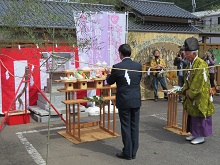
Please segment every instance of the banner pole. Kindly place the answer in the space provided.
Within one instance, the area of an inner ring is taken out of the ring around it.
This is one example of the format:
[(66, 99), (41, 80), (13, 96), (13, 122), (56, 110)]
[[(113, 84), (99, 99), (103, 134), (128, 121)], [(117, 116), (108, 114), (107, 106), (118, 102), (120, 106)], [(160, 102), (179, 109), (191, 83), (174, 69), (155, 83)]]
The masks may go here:
[(125, 12), (126, 16), (126, 30), (125, 43), (129, 42), (128, 41), (128, 16), (129, 18), (128, 12)]

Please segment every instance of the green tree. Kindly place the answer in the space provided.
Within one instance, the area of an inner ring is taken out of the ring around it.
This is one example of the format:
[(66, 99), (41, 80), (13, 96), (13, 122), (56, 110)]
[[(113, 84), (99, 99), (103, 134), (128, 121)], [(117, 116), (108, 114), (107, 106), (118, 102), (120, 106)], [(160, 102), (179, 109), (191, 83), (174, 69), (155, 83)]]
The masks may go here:
[(214, 5), (210, 8), (213, 10), (219, 10), (220, 8), (220, 4), (218, 5)]
[[(38, 2), (35, 0), (25, 0), (21, 2), (15, 1), (17, 0), (12, 0), (8, 9), (4, 15), (2, 19), (2, 24), (5, 25), (0, 28), (1, 40), (1, 48), (8, 44), (17, 44), (15, 43), (24, 44), (37, 44), (40, 46), (44, 44), (50, 44), (58, 42), (58, 40), (67, 43), (71, 45), (75, 44), (76, 40), (75, 35), (73, 29), (69, 28), (63, 29), (59, 28), (55, 28), (59, 22), (63, 22), (68, 21), (67, 17), (54, 14), (49, 10), (45, 7), (44, 2)], [(65, 9), (69, 7), (66, 3)], [(37, 24), (43, 27), (36, 27)], [(50, 3), (53, 5), (57, 5)], [(31, 15), (31, 17), (28, 16)]]

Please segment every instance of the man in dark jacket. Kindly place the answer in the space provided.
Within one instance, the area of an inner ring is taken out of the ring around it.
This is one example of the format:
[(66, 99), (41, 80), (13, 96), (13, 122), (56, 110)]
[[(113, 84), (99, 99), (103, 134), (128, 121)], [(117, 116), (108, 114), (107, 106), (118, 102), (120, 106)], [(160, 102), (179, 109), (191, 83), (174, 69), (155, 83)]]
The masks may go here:
[[(178, 86), (183, 87), (184, 81), (184, 71), (180, 69), (185, 69), (188, 63), (187, 59), (185, 57), (185, 52), (184, 47), (182, 47), (177, 55), (174, 60), (174, 65), (178, 67), (176, 68), (180, 71), (177, 71), (178, 79)], [(182, 101), (182, 97), (180, 95), (179, 97), (179, 101)]]
[(118, 108), (120, 121), (121, 125), (121, 129), (122, 139), (124, 146), (121, 153), (117, 153), (116, 156), (123, 159), (129, 159), (127, 160), (135, 159), (139, 144), (139, 121), (141, 101), (140, 86), (140, 82), (142, 75), (141, 71), (142, 67), (140, 63), (134, 62), (130, 59), (131, 53), (131, 47), (127, 44), (123, 44), (118, 48), (120, 59), (123, 61), (115, 65), (114, 64), (110, 75), (109, 73), (106, 79), (109, 85), (116, 83), (117, 87), (116, 96), (116, 107)]

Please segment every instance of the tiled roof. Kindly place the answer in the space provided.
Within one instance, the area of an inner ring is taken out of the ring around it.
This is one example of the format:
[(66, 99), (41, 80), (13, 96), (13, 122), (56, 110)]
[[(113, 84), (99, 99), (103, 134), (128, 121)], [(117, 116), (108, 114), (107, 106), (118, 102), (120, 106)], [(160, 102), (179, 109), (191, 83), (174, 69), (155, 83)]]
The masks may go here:
[(200, 18), (203, 17), (204, 17), (208, 16), (206, 17), (211, 16), (220, 15), (220, 9), (216, 10), (210, 10), (197, 12), (191, 13), (194, 15)]
[(177, 6), (173, 3), (167, 2), (146, 1), (136, 0), (122, 0), (123, 3), (127, 6), (133, 8), (131, 9), (145, 16), (151, 16), (168, 17), (177, 18), (194, 19), (198, 19), (198, 17), (183, 9)]
[[(51, 27), (60, 28), (69, 28), (71, 29), (75, 27), (73, 13), (76, 12), (80, 12), (84, 11), (89, 12), (117, 12), (112, 5), (95, 5), (87, 4), (71, 3), (57, 2), (43, 1), (37, 0), (33, 1), (32, 0), (33, 4), (29, 4), (27, 0), (0, 0), (0, 25), (7, 26), (7, 24), (11, 26), (13, 25), (18, 26), (34, 27), (39, 28), (53, 28)], [(147, 23), (145, 25), (136, 23), (129, 21), (129, 30), (138, 31), (171, 32), (196, 33), (200, 31), (196, 28), (187, 24), (183, 25), (179, 24)], [(160, 2), (156, 4), (161, 4)]]
[(11, 0), (0, 0), (0, 25), (13, 25), (42, 28), (42, 27), (69, 28), (73, 28), (74, 24), (73, 13), (76, 12), (80, 12), (84, 11), (89, 12), (100, 12), (104, 11), (109, 12), (116, 12), (113, 5), (102, 5), (96, 4), (98, 5), (84, 4), (77, 3), (55, 2), (43, 1)]
[(159, 23), (150, 23), (150, 22), (143, 24), (144, 23), (139, 23), (131, 21), (129, 21), (129, 31), (134, 31), (151, 32), (164, 32), (181, 33), (201, 33), (201, 30), (191, 25), (187, 24), (183, 24)]

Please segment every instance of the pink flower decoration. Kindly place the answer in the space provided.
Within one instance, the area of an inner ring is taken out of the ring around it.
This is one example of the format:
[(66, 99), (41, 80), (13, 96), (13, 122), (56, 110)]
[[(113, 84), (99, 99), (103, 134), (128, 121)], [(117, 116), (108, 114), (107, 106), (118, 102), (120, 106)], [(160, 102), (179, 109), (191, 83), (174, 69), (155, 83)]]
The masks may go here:
[(111, 20), (113, 24), (116, 24), (118, 22), (119, 18), (119, 16), (115, 15), (111, 15)]

